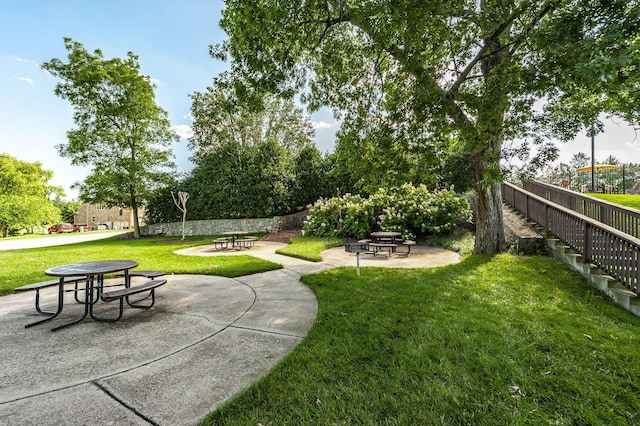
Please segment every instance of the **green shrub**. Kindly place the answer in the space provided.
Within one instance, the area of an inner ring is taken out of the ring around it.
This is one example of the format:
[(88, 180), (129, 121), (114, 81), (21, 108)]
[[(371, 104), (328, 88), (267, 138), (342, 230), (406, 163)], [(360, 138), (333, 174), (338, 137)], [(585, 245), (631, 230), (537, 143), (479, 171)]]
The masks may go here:
[(375, 229), (402, 232), (405, 239), (413, 239), (418, 234), (430, 234), (435, 235), (449, 232), (455, 228), (458, 223), (468, 221), (471, 217), (469, 205), (465, 197), (458, 197), (452, 189), (429, 192), (425, 185), (414, 186), (409, 183), (396, 188), (382, 188), (367, 199), (349, 194), (345, 196), (319, 200), (309, 208), (309, 216), (304, 228), (307, 235), (335, 237), (346, 237), (365, 238)]
[(322, 237), (350, 237), (363, 238), (369, 235), (375, 222), (374, 207), (372, 202), (358, 195), (346, 194), (341, 197), (335, 197), (327, 199), (321, 198), (316, 203), (309, 207), (309, 215), (307, 220), (304, 225), (304, 230), (307, 235)]

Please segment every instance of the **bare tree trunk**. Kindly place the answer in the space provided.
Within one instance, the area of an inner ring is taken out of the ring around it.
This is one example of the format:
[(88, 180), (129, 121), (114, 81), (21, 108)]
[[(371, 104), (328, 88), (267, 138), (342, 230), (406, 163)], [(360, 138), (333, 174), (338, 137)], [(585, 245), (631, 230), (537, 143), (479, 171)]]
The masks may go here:
[(171, 194), (175, 205), (181, 210), (183, 214), (182, 227), (182, 240), (186, 239), (185, 238), (185, 234), (186, 220), (187, 211), (186, 204), (188, 200), (190, 194), (187, 192), (179, 191), (177, 199), (172, 190)]

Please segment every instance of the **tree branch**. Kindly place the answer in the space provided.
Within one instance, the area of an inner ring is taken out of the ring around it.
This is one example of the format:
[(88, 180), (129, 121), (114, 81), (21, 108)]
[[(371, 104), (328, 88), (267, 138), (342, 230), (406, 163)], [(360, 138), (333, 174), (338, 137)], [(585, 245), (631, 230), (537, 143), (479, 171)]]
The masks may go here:
[[(496, 51), (491, 52), (491, 55), (497, 54), (507, 47), (512, 45), (512, 49), (508, 52), (512, 54), (526, 38), (526, 36), (537, 23), (548, 13), (556, 7), (558, 0), (548, 2), (537, 14), (532, 21), (526, 26), (518, 37), (513, 41), (505, 45)], [(467, 65), (450, 88), (448, 92), (452, 93), (456, 92), (467, 79), (470, 72), (485, 55), (487, 51), (493, 44), (491, 43), (484, 43), (473, 59)], [(525, 5), (515, 11), (503, 22), (497, 27), (491, 35), (485, 38), (485, 40), (496, 40), (506, 29), (510, 27), (513, 23), (524, 11)]]

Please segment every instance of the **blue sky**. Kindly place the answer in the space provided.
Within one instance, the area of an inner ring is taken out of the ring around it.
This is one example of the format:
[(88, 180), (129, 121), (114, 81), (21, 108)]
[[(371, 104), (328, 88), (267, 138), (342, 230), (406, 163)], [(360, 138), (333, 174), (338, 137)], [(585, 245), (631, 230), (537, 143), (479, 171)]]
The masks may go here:
[[(54, 174), (51, 184), (62, 186), (70, 200), (78, 195), (69, 188), (73, 182), (84, 179), (90, 169), (71, 165), (70, 160), (59, 156), (54, 146), (66, 142), (66, 132), (74, 127), (71, 105), (54, 95), (56, 79), (39, 68), (40, 64), (53, 58), (66, 59), (63, 38), (69, 37), (83, 44), (87, 50), (101, 49), (105, 57), (124, 57), (129, 50), (138, 55), (143, 75), (149, 75), (156, 83), (157, 103), (168, 112), (172, 125), (182, 135), (188, 135), (189, 125), (190, 93), (204, 90), (214, 76), (226, 68), (226, 64), (212, 59), (208, 54), (208, 46), (224, 40), (226, 36), (218, 26), (222, 1), (190, 0), (111, 0), (107, 1), (75, 0), (0, 0), (0, 133), (0, 151), (27, 162), (40, 161), (46, 169), (53, 170)], [(640, 163), (640, 141), (631, 127), (619, 121), (607, 120), (606, 132), (596, 138), (596, 160), (612, 155), (626, 162)], [(322, 153), (332, 151), (337, 124), (326, 110), (310, 116), (316, 129), (316, 144)], [(590, 138), (583, 134), (573, 141), (560, 145), (561, 154), (560, 161), (568, 162), (574, 153), (583, 152), (590, 156), (591, 148)], [(173, 146), (179, 171), (186, 171), (191, 168), (186, 138)]]
[[(59, 157), (55, 146), (66, 142), (66, 132), (74, 127), (71, 105), (54, 94), (54, 86), (59, 81), (41, 69), (40, 64), (53, 58), (68, 62), (63, 37), (69, 37), (83, 44), (87, 50), (101, 49), (105, 58), (125, 57), (129, 50), (138, 55), (142, 74), (149, 75), (156, 83), (156, 102), (168, 112), (172, 124), (179, 134), (187, 136), (191, 121), (188, 116), (191, 103), (188, 95), (196, 91), (203, 91), (216, 75), (228, 65), (209, 57), (208, 46), (224, 40), (227, 36), (218, 26), (222, 5), (222, 1), (190, 0), (111, 0), (107, 1), (73, 0), (0, 0), (0, 128), (0, 152), (9, 154), (21, 160), (31, 162), (40, 161), (46, 169), (53, 170), (55, 174), (50, 184), (62, 186), (70, 200), (78, 195), (69, 188), (73, 182), (84, 179), (90, 169), (71, 165), (70, 159)], [(332, 151), (337, 124), (326, 110), (312, 117), (316, 131), (316, 144), (322, 152)], [(191, 168), (186, 138), (173, 146), (179, 171), (185, 171)]]

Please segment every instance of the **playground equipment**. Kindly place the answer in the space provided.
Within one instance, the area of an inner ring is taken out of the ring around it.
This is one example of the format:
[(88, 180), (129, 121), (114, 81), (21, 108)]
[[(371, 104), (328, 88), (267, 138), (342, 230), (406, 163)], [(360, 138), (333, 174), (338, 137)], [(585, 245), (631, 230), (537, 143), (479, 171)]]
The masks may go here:
[[(624, 192), (625, 183), (624, 182), (624, 171), (623, 166), (619, 165), (605, 164), (596, 164), (593, 168), (590, 166), (582, 167), (577, 169), (579, 180), (583, 182), (588, 182), (584, 178), (587, 173), (591, 178), (591, 182), (596, 186), (592, 188), (592, 184), (583, 183), (580, 188), (581, 192), (618, 193), (620, 189), (619, 187), (622, 183), (622, 191)], [(622, 169), (622, 174), (617, 171)]]

